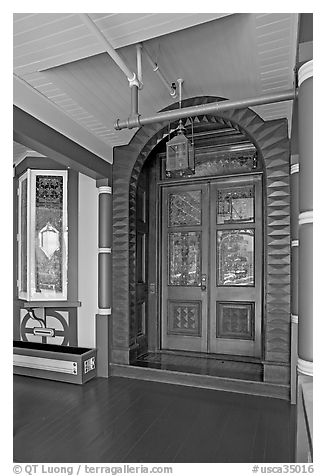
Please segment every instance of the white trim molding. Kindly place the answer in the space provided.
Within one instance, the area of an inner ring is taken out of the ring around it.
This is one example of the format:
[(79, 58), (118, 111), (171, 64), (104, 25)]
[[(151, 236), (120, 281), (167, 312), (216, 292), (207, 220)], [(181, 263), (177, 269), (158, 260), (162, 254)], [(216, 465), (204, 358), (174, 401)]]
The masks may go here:
[(98, 188), (98, 194), (104, 193), (108, 194), (112, 194), (112, 187), (110, 186), (102, 186)]
[(311, 60), (301, 66), (298, 71), (298, 86), (300, 87), (303, 82), (311, 77), (313, 77), (313, 60)]
[(291, 242), (291, 247), (299, 247), (299, 240), (297, 239), (293, 239)]
[(106, 253), (111, 254), (112, 252), (112, 248), (100, 247), (102, 248), (98, 248), (98, 252), (99, 254), (102, 253)]
[(299, 214), (299, 225), (307, 224), (312, 223), (313, 223), (313, 212), (312, 210), (310, 211), (306, 211)]
[(291, 312), (291, 322), (294, 324), (298, 324), (298, 315), (292, 314)]
[(303, 359), (299, 358), (298, 359), (297, 369), (299, 373), (313, 377), (313, 362), (307, 361)]
[(112, 308), (98, 308), (98, 310), (97, 314), (100, 315), (111, 315), (112, 310), (110, 309)]
[(299, 163), (294, 163), (296, 164), (292, 164), (291, 167), (290, 171), (291, 175), (295, 173), (298, 173), (299, 171)]

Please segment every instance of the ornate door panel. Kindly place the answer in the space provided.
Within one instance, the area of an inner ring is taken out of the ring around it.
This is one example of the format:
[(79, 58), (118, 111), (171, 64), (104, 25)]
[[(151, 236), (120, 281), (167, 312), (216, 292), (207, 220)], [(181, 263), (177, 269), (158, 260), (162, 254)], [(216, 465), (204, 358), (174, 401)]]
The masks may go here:
[(242, 179), (238, 178), (212, 183), (210, 187), (210, 257), (211, 267), (209, 284), (210, 304), (210, 313), (209, 350), (214, 353), (254, 356), (260, 356), (261, 348), (261, 313), (262, 261), (263, 247), (261, 197), (261, 183), (258, 177)]
[(162, 348), (167, 349), (174, 349), (207, 352), (207, 291), (202, 289), (202, 278), (208, 274), (208, 223), (209, 219), (208, 208), (208, 185), (201, 184), (164, 187), (162, 200), (163, 212), (162, 235)]
[(259, 176), (222, 179), (203, 184), (198, 183), (164, 187), (162, 195), (162, 341), (162, 349), (169, 349), (252, 356), (259, 357), (261, 350), (261, 327), (262, 257), (263, 251), (261, 182)]

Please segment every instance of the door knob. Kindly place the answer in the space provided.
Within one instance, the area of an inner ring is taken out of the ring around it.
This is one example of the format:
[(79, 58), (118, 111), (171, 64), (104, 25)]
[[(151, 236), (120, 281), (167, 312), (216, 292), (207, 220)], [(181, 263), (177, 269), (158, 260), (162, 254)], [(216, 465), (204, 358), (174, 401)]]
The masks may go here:
[(201, 279), (201, 287), (202, 291), (206, 291), (207, 285), (207, 276), (206, 274), (202, 274)]

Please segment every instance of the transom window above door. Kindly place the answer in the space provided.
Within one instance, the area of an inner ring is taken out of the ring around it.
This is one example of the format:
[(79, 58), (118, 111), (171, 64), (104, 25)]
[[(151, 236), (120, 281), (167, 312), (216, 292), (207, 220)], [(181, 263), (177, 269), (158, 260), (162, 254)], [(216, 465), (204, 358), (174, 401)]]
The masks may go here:
[(225, 126), (220, 125), (218, 128), (215, 124), (213, 129), (210, 129), (202, 130), (202, 125), (195, 125), (195, 131), (193, 135), (189, 126), (186, 133), (188, 138), (194, 142), (195, 158), (195, 169), (193, 174), (186, 170), (169, 172), (166, 171), (166, 153), (164, 152), (158, 154), (157, 156), (161, 164), (161, 180), (184, 179), (195, 177), (215, 176), (251, 173), (261, 170), (261, 162), (255, 146), (246, 136), (245, 134), (233, 127)]

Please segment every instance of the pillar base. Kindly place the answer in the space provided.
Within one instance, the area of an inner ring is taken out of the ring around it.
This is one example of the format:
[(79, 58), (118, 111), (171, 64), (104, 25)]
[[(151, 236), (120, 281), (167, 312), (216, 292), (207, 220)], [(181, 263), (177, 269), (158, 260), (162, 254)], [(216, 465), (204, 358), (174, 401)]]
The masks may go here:
[(108, 315), (96, 314), (96, 337), (97, 359), (97, 377), (103, 377), (108, 378), (109, 374), (109, 330), (110, 318)]
[(299, 374), (305, 375), (306, 376), (313, 377), (313, 362), (308, 361), (300, 358), (298, 358), (297, 369)]
[(295, 461), (299, 463), (309, 463), (313, 461), (313, 378), (303, 374), (298, 373), (297, 392), (297, 419), (296, 442), (296, 452)]

